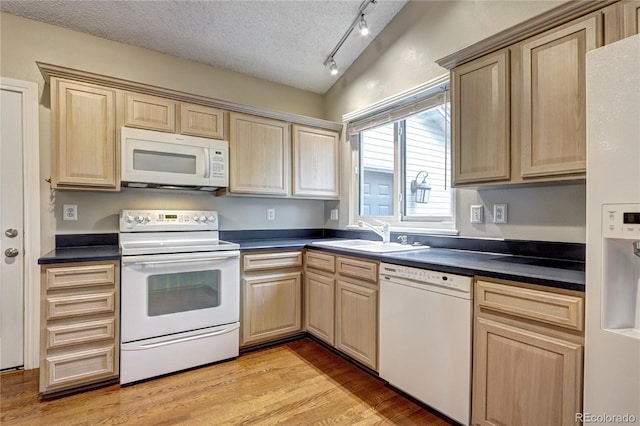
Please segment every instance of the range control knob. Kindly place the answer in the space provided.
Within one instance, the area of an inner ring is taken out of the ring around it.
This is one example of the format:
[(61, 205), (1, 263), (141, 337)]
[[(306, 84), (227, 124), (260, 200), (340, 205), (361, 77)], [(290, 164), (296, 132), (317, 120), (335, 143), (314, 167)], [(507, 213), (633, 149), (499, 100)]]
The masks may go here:
[(206, 222), (207, 218), (203, 215), (199, 217), (199, 220), (202, 222)]
[(140, 215), (139, 215), (135, 217), (136, 222), (141, 223), (145, 222), (144, 221), (144, 217)]
[(126, 215), (125, 217), (125, 221), (128, 223), (132, 223), (134, 221), (134, 217), (131, 215)]
[(207, 221), (214, 223), (215, 221), (215, 217), (212, 215), (207, 217)]
[(151, 218), (152, 219), (150, 215), (147, 215), (144, 219), (147, 223), (151, 222)]

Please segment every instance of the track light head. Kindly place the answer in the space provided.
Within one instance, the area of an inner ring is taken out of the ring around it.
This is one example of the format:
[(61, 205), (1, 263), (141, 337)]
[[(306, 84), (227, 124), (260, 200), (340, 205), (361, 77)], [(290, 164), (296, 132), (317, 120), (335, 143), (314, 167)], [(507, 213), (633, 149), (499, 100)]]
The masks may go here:
[(332, 58), (331, 57), (329, 64), (329, 70), (332, 76), (333, 75), (337, 75), (338, 72), (338, 68), (336, 63), (334, 59)]
[(360, 19), (358, 25), (360, 33), (363, 36), (367, 36), (369, 33), (369, 29), (366, 21), (364, 17), (364, 14), (361, 14)]

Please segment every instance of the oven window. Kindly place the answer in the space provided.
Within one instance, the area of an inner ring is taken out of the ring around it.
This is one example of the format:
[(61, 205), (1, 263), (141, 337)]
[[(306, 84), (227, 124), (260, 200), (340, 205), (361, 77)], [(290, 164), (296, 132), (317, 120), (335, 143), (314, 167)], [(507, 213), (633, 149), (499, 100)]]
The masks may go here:
[(133, 153), (133, 168), (137, 171), (150, 171), (176, 173), (192, 175), (196, 175), (196, 163), (197, 157), (193, 155), (178, 154), (169, 152), (141, 150), (135, 149)]
[(220, 305), (220, 270), (206, 270), (154, 275), (148, 276), (148, 316), (156, 316), (216, 307)]

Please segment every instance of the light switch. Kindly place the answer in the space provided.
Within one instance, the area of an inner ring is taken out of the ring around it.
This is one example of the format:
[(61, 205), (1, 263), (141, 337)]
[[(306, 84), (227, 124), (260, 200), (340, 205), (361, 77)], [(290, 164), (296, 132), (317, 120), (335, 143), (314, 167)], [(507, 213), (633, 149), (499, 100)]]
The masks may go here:
[(275, 219), (275, 209), (273, 208), (268, 208), (267, 211), (267, 220), (270, 221), (274, 221)]
[(483, 206), (481, 205), (471, 205), (470, 223), (475, 224), (483, 223)]
[(330, 219), (333, 220), (339, 220), (339, 210), (337, 209), (331, 209), (330, 214)]

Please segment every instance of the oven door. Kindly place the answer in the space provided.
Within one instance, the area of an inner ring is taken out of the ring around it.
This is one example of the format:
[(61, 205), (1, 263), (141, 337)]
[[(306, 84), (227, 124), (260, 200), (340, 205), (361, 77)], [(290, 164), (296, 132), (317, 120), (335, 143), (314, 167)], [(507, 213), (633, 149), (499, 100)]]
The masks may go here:
[(218, 251), (214, 252), (167, 254), (135, 256), (122, 256), (121, 308), (121, 334), (123, 343), (232, 323), (239, 321), (239, 300), (240, 296), (239, 273), (239, 251)]

